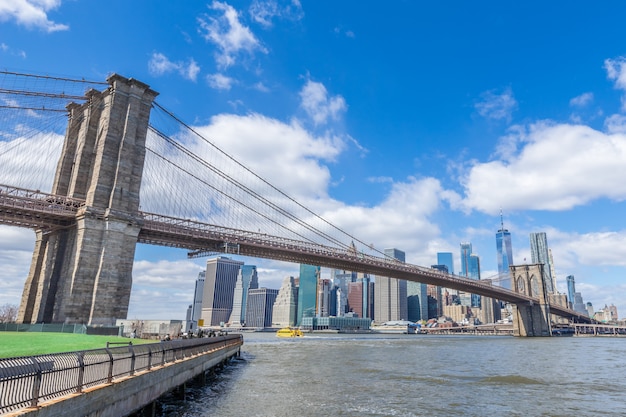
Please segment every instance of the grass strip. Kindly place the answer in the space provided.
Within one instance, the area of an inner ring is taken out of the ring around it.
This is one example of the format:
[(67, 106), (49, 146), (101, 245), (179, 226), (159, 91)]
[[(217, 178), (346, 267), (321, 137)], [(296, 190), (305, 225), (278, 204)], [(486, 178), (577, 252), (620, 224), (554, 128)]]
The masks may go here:
[[(128, 342), (132, 341), (133, 345), (159, 342), (155, 340), (132, 339), (114, 336), (106, 336), (64, 333), (40, 332), (0, 332), (0, 358), (14, 357), (77, 351), (102, 348), (106, 347), (107, 342)], [(123, 346), (117, 344), (112, 346)]]

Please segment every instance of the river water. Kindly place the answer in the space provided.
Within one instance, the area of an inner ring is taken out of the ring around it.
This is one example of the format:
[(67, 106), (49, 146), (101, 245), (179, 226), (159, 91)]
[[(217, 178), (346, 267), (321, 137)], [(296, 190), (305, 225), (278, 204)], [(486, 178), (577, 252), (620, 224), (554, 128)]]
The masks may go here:
[(160, 416), (495, 416), (626, 416), (626, 338), (577, 337), (521, 338), (490, 336), (379, 335), (310, 335), (296, 339), (281, 339), (270, 333), (245, 333), (241, 356), (202, 385), (189, 386), (185, 402), (168, 395), (161, 400), (159, 411)]

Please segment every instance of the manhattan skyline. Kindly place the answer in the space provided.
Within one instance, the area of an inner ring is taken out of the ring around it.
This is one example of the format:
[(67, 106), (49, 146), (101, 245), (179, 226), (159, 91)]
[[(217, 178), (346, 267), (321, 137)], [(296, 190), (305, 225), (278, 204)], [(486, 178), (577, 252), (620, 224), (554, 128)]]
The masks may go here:
[[(405, 250), (407, 262), (424, 266), (435, 264), (437, 251), (455, 253), (454, 271), (462, 270), (457, 254), (460, 242), (470, 242), (481, 263), (481, 278), (487, 279), (498, 274), (494, 235), (500, 227), (500, 208), (504, 211), (516, 263), (531, 259), (529, 233), (546, 232), (552, 250), (558, 291), (567, 293), (566, 276), (575, 275), (577, 290), (596, 307), (613, 304), (626, 312), (626, 231), (623, 220), (626, 187), (621, 174), (626, 166), (626, 50), (621, 43), (623, 4), (613, 1), (591, 6), (571, 1), (567, 8), (535, 2), (512, 6), (498, 3), (450, 5), (398, 3), (362, 7), (368, 2), (214, 1), (180, 4), (112, 1), (102, 5), (84, 1), (20, 2), (11, 8), (0, 6), (0, 56), (3, 70), (103, 80), (113, 72), (145, 82), (160, 93), (157, 101), (187, 122), (203, 130), (216, 144), (302, 203), (314, 202), (323, 217), (381, 249), (395, 247)], [(135, 260), (129, 318), (182, 318), (192, 299), (195, 280), (207, 259), (187, 260), (186, 252), (138, 244)], [(34, 245), (33, 231), (2, 226), (0, 230), (0, 303), (19, 304)], [(285, 276), (298, 276), (298, 265), (242, 257), (247, 264), (258, 265), (259, 286), (278, 289)], [(2, 131), (0, 153), (10, 145), (11, 132)], [(110, 10), (119, 10), (112, 23)]]

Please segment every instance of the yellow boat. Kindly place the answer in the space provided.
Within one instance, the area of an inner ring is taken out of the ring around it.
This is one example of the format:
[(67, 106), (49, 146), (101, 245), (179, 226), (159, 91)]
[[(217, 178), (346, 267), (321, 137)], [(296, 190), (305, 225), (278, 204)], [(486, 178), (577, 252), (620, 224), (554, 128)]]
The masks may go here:
[(289, 338), (296, 337), (302, 337), (304, 336), (303, 332), (299, 329), (293, 329), (289, 327), (285, 327), (277, 331), (276, 336), (279, 337)]

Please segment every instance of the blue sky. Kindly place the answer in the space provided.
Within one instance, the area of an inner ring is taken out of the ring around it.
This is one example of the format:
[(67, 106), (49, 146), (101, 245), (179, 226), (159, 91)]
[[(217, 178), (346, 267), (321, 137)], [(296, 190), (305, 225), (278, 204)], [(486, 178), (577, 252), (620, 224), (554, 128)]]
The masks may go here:
[[(495, 234), (500, 226), (500, 208), (512, 237), (515, 264), (530, 261), (529, 232), (545, 231), (553, 253), (559, 290), (565, 293), (565, 277), (574, 274), (578, 291), (597, 309), (615, 303), (621, 317), (626, 315), (626, 205), (626, 31), (623, 24), (626, 6), (623, 2), (526, 2), (519, 4), (488, 2), (246, 1), (200, 2), (15, 0), (0, 2), (0, 67), (5, 70), (102, 80), (113, 72), (141, 80), (160, 93), (156, 101), (188, 123), (204, 130), (222, 147), (287, 193), (311, 204), (330, 221), (380, 248), (396, 247), (406, 252), (408, 262), (426, 266), (436, 263), (437, 251), (453, 251), (459, 273), (459, 243), (469, 241), (480, 258), (483, 278), (497, 273)], [(182, 318), (191, 299), (195, 279), (205, 260), (187, 260), (185, 251), (138, 245), (129, 318)], [(18, 304), (35, 240), (32, 231), (0, 226), (0, 303)], [(246, 258), (259, 267), (260, 285), (278, 289), (284, 276), (298, 274), (298, 265)], [(252, 140), (257, 142), (256, 153), (245, 152)]]

